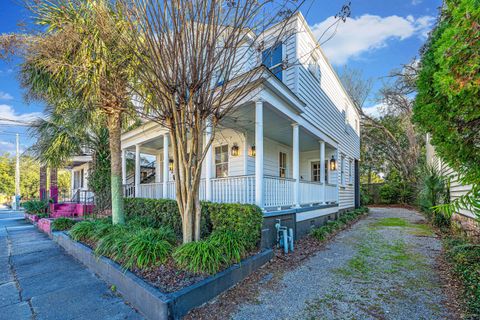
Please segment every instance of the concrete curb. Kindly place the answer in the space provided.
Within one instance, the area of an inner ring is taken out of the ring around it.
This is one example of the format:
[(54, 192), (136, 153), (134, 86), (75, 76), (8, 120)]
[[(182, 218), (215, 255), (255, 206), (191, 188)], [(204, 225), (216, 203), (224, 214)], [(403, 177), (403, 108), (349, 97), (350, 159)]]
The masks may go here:
[(86, 266), (93, 272), (110, 284), (115, 285), (118, 292), (141, 313), (148, 319), (179, 319), (190, 310), (208, 301), (241, 281), (268, 261), (273, 257), (273, 250), (268, 249), (246, 259), (239, 264), (235, 264), (227, 269), (190, 286), (173, 293), (163, 293), (129, 271), (124, 271), (120, 265), (105, 257), (97, 257), (90, 248), (78, 242), (74, 241), (64, 232), (52, 232), (52, 238), (70, 254)]

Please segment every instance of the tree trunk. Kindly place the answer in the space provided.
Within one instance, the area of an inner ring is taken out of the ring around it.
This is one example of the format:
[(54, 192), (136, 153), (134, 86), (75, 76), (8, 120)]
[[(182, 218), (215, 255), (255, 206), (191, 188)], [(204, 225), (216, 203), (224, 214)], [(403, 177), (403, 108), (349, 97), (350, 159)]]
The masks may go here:
[(47, 170), (46, 166), (42, 165), (40, 167), (40, 177), (39, 196), (40, 200), (46, 200), (47, 196)]
[(124, 224), (125, 222), (123, 199), (123, 195), (121, 159), (121, 112), (111, 112), (108, 116), (109, 142), (110, 144), (111, 162), (111, 189), (112, 211), (112, 220), (113, 224)]
[(58, 169), (56, 168), (50, 168), (50, 198), (53, 202), (54, 203), (58, 203), (58, 182), (57, 184)]

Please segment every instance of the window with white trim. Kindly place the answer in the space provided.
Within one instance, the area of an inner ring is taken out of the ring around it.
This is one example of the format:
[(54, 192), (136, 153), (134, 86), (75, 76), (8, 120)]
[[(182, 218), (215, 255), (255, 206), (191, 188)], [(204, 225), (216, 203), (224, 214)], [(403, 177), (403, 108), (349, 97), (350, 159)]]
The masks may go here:
[(353, 182), (353, 162), (350, 158), (349, 163), (349, 169), (348, 173), (349, 179), (349, 184), (352, 184)]
[(279, 155), (279, 177), (285, 178), (286, 177), (287, 161), (287, 154), (283, 152), (280, 152)]
[(273, 74), (282, 82), (283, 68), (283, 46), (281, 41), (273, 46), (267, 49), (262, 52), (262, 62), (266, 67), (270, 69)]
[(228, 145), (224, 145), (216, 147), (215, 148), (215, 169), (216, 177), (219, 178), (224, 177), (228, 177)]
[(345, 161), (344, 156), (341, 156), (341, 161), (340, 176), (341, 174), (340, 179), (340, 181), (341, 185), (345, 185)]
[(320, 182), (321, 176), (321, 174), (320, 161), (314, 161), (312, 162), (311, 163), (311, 173), (312, 181), (316, 182)]

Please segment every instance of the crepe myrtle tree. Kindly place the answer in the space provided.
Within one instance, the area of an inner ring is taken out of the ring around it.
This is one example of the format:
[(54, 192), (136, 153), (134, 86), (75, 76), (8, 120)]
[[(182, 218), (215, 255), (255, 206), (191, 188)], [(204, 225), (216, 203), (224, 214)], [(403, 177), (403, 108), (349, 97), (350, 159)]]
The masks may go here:
[[(36, 30), (20, 35), (3, 35), (0, 42), (0, 58), (13, 54), (18, 53), (24, 58), (23, 71), (26, 75), (22, 80), (31, 93), (56, 108), (68, 106), (76, 108), (83, 108), (93, 112), (99, 112), (105, 117), (109, 133), (109, 141), (111, 156), (111, 177), (112, 219), (114, 224), (124, 224), (121, 176), (121, 149), (120, 144), (122, 119), (131, 107), (130, 87), (135, 66), (135, 56), (130, 53), (122, 40), (130, 29), (125, 18), (116, 2), (107, 0), (51, 0), (49, 1), (34, 1), (28, 4)], [(78, 126), (84, 125), (79, 121)]]
[[(175, 0), (169, 1), (147, 0), (123, 0), (124, 12), (128, 12), (128, 21), (133, 32), (127, 33), (132, 37), (126, 39), (126, 44), (130, 45), (141, 68), (137, 68), (135, 77), (141, 84), (136, 91), (140, 113), (145, 118), (160, 124), (168, 129), (173, 152), (174, 172), (176, 183), (176, 198), (182, 219), (184, 243), (200, 239), (201, 208), (199, 194), (202, 162), (220, 124), (235, 108), (249, 97), (253, 96), (261, 83), (281, 69), (269, 70), (263, 65), (273, 52), (273, 48), (293, 35), (288, 26), (303, 1), (289, 0)], [(342, 20), (350, 11), (346, 4), (337, 19)], [(292, 65), (286, 58), (279, 68), (286, 68)], [(211, 131), (210, 139), (203, 141), (205, 130)]]

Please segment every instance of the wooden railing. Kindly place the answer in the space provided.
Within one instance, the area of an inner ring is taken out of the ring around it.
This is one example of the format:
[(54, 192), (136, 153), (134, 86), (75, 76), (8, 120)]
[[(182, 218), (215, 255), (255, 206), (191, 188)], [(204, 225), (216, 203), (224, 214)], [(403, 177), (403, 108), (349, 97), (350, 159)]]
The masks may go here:
[(306, 181), (300, 181), (300, 203), (301, 205), (318, 203), (323, 201), (322, 188), (322, 183), (318, 182)]
[[(242, 203), (255, 204), (255, 191), (256, 187), (254, 174), (245, 176), (237, 176), (222, 178), (215, 178), (211, 179), (211, 201), (222, 203)], [(294, 205), (294, 193), (295, 181), (294, 179), (264, 176), (264, 207), (288, 207)], [(323, 186), (320, 182), (300, 181), (300, 205), (307, 205), (323, 202), (323, 197), (322, 192)], [(138, 197), (147, 198), (163, 198), (163, 183), (150, 183), (148, 184), (140, 184), (138, 192)], [(337, 186), (328, 184), (325, 187), (325, 201), (329, 203), (337, 202)], [(167, 184), (167, 198), (172, 200), (176, 198), (175, 181), (169, 181)], [(135, 185), (124, 185), (124, 193), (125, 197), (133, 197), (135, 194)], [(206, 182), (203, 178), (200, 183), (199, 191), (201, 200), (206, 200)]]
[(212, 179), (212, 202), (233, 203), (248, 203), (252, 204), (255, 203), (255, 176), (251, 175), (247, 176), (239, 176), (223, 178), (218, 178)]
[(294, 203), (294, 187), (295, 181), (294, 179), (274, 177), (270, 176), (264, 176), (264, 207), (273, 207), (292, 206)]
[(149, 183), (147, 184), (140, 184), (139, 187), (138, 193), (138, 197), (143, 198), (158, 199), (163, 197), (163, 183)]
[(326, 184), (325, 189), (325, 202), (330, 203), (336, 203), (338, 200), (338, 190), (337, 185), (330, 184)]

